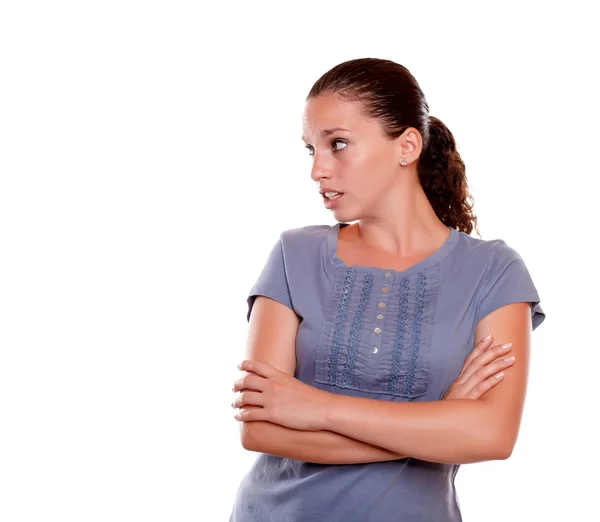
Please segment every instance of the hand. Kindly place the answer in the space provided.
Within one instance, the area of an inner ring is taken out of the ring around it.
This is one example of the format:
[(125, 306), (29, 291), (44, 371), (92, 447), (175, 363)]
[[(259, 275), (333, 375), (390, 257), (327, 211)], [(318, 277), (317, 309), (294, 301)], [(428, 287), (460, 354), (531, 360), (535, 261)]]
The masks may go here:
[(240, 409), (234, 418), (241, 421), (266, 421), (297, 430), (316, 431), (324, 429), (325, 412), (331, 394), (306, 384), (264, 362), (253, 360), (246, 360), (240, 364), (239, 369), (249, 373), (234, 382), (233, 390), (239, 392), (231, 406)]
[(510, 361), (503, 360), (512, 348), (511, 342), (500, 345), (492, 346), (492, 336), (481, 340), (467, 358), (459, 375), (446, 392), (442, 400), (459, 399), (478, 399), (503, 379), (503, 374), (502, 370), (509, 367), (514, 363), (514, 359)]

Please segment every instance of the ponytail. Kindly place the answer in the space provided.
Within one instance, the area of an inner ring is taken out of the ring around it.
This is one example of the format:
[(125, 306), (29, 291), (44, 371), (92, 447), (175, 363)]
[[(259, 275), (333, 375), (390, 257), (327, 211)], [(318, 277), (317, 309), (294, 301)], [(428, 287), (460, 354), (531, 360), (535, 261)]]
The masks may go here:
[(477, 219), (473, 212), (473, 199), (469, 191), (466, 175), (465, 165), (457, 149), (455, 140), (451, 132), (441, 120), (433, 116), (429, 116), (429, 139), (419, 158), (418, 169), (419, 180), (429, 201), (438, 217), (445, 225), (470, 234), (474, 228), (479, 233), (477, 226)]

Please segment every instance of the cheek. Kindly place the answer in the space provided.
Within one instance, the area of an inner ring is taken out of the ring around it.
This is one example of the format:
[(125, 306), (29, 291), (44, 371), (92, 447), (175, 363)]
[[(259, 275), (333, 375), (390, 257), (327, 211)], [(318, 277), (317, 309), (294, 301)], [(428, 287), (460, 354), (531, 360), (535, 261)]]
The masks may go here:
[(362, 168), (370, 172), (380, 172), (388, 169), (392, 160), (389, 148), (378, 146), (378, 144), (368, 144), (358, 152), (357, 151), (356, 158), (357, 163), (361, 164)]
[(377, 160), (373, 154), (362, 153), (353, 151), (353, 154), (348, 154), (343, 157), (341, 164), (341, 174), (349, 181), (351, 181), (353, 186), (368, 186), (368, 181), (375, 169), (378, 169)]
[(347, 166), (346, 174), (352, 177), (352, 186), (356, 189), (358, 193), (365, 196), (374, 195), (380, 192), (383, 186), (387, 184), (386, 179), (388, 179), (390, 170), (390, 161), (385, 154), (380, 155), (371, 153), (371, 154), (356, 157)]

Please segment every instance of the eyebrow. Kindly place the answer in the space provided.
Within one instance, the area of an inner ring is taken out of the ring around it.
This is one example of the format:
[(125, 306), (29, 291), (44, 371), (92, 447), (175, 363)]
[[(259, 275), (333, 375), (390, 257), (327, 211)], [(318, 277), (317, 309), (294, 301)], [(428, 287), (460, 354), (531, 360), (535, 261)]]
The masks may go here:
[[(338, 131), (342, 131), (351, 132), (350, 130), (344, 128), (338, 127), (337, 127), (329, 129), (325, 129), (321, 131), (321, 137), (324, 137)], [(305, 137), (306, 136), (302, 136), (302, 140), (306, 143), (307, 141)]]

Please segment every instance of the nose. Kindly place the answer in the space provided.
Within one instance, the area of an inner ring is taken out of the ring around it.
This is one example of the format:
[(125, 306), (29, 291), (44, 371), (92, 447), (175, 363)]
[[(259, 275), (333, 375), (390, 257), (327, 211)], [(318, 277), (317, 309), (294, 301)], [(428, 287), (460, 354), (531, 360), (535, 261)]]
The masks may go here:
[(311, 171), (311, 179), (318, 183), (323, 179), (327, 179), (331, 177), (331, 169), (327, 162), (326, 158), (317, 158), (316, 152), (313, 158), (313, 163)]

